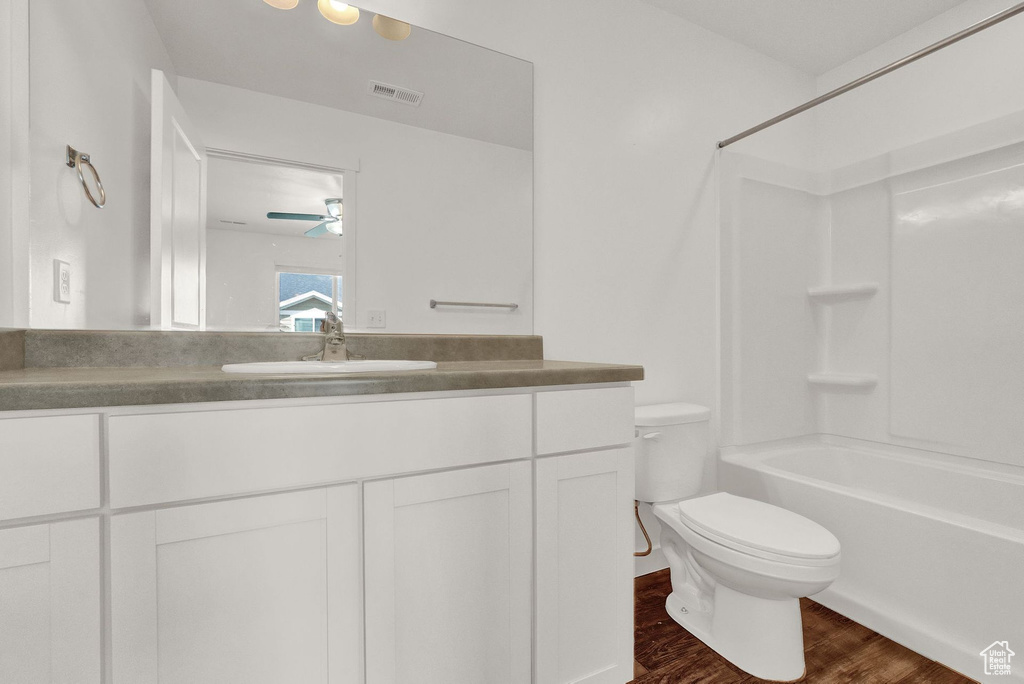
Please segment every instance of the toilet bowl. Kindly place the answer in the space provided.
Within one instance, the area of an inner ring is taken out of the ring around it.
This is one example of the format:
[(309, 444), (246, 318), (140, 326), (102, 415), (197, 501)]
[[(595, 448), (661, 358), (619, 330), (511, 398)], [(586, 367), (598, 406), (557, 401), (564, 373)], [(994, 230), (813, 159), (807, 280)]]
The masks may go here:
[(725, 493), (697, 496), (708, 449), (707, 425), (710, 413), (706, 408), (688, 404), (671, 404), (636, 408), (636, 474), (637, 500), (652, 503), (652, 510), (661, 523), (661, 548), (670, 567), (672, 590), (665, 607), (672, 619), (736, 666), (762, 679), (791, 682), (804, 675), (803, 638), (799, 599), (827, 588), (839, 575), (840, 543), (827, 529), (803, 516), (762, 502)]
[(840, 542), (823, 527), (792, 512), (754, 500), (720, 493), (683, 501), (657, 504), (652, 508), (662, 524), (661, 546), (669, 563), (673, 590), (666, 602), (666, 610), (673, 619), (729, 661), (760, 678), (779, 681), (793, 681), (804, 675), (803, 642), (799, 598), (821, 591), (839, 576)]

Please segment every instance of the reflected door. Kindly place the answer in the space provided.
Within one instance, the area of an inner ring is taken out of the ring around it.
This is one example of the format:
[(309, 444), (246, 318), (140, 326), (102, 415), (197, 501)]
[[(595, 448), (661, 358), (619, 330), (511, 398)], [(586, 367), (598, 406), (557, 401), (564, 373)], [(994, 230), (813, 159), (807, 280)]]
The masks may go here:
[(152, 70), (151, 197), (151, 327), (158, 329), (206, 329), (206, 204), (207, 158), (205, 148), (162, 71)]

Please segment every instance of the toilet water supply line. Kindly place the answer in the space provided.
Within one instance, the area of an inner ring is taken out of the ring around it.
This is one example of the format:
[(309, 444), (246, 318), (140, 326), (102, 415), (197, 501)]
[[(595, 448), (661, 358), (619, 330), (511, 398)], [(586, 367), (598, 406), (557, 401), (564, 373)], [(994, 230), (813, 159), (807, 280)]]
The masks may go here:
[(643, 534), (647, 544), (647, 550), (639, 552), (634, 552), (634, 557), (644, 557), (650, 555), (653, 550), (653, 544), (640, 516), (638, 507), (639, 503), (637, 500), (634, 500), (634, 511), (637, 522)]

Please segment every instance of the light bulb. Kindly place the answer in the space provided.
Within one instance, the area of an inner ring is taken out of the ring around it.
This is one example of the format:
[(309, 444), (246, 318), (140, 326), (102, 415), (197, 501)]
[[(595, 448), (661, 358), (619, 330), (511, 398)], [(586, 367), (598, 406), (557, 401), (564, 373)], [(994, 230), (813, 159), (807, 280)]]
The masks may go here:
[(275, 8), (285, 10), (294, 9), (300, 0), (264, 0), (265, 3)]
[(335, 0), (318, 0), (318, 9), (323, 16), (330, 21), (336, 24), (343, 25), (350, 25), (356, 23), (359, 18), (359, 9), (346, 3)]
[(379, 14), (374, 16), (372, 24), (375, 30), (379, 35), (387, 39), (397, 41), (403, 40), (409, 37), (411, 30), (410, 24)]

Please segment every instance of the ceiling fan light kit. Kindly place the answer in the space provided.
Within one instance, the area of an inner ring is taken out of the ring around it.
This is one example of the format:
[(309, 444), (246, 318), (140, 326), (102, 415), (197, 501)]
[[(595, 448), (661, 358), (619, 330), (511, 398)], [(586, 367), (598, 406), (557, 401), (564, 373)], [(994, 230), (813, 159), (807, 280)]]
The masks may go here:
[[(356, 7), (340, 0), (317, 0), (317, 6), (322, 16), (333, 23), (345, 26), (353, 25), (359, 20), (360, 10)], [(408, 38), (411, 33), (411, 27), (409, 23), (378, 14), (373, 17), (372, 24), (374, 29), (380, 36), (393, 41), (400, 41)], [(262, 0), (267, 4), (277, 9), (290, 10), (296, 8), (300, 0)]]
[(342, 215), (343, 211), (343, 200), (339, 198), (329, 198), (324, 200), (328, 215), (303, 213), (281, 212), (267, 212), (267, 218), (274, 220), (313, 221), (320, 223), (304, 233), (305, 237), (318, 237), (328, 232), (339, 236), (343, 235)]

